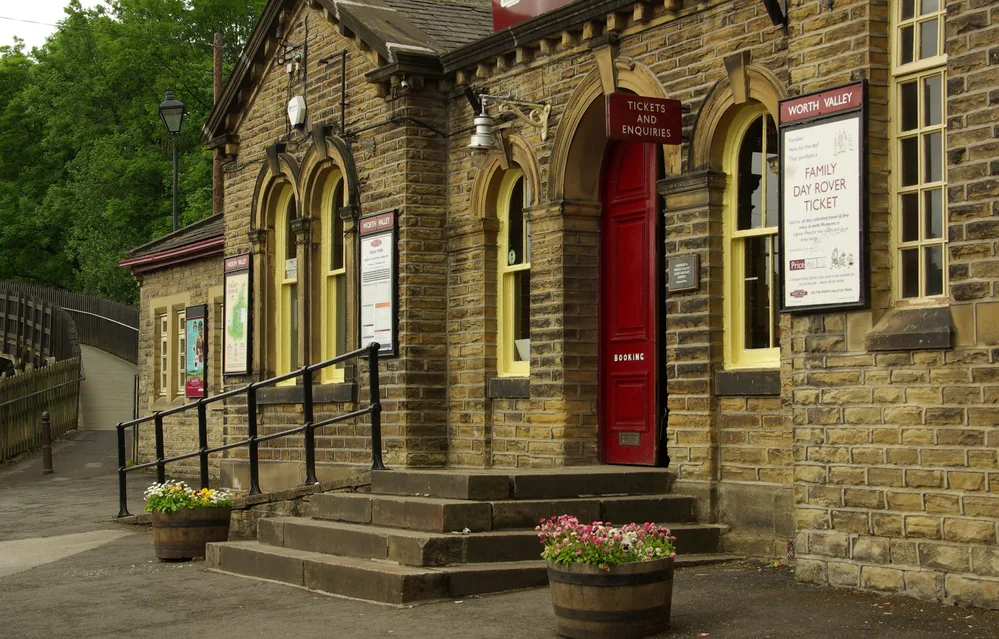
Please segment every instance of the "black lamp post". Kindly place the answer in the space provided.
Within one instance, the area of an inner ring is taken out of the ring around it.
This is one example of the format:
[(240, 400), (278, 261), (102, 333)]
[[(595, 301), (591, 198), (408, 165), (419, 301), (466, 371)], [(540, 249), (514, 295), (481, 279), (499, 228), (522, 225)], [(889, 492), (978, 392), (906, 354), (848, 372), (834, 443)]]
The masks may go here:
[(165, 100), (159, 107), (159, 114), (172, 140), (173, 150), (173, 231), (178, 230), (178, 138), (181, 130), (184, 114), (184, 104), (174, 98), (171, 90), (167, 88)]

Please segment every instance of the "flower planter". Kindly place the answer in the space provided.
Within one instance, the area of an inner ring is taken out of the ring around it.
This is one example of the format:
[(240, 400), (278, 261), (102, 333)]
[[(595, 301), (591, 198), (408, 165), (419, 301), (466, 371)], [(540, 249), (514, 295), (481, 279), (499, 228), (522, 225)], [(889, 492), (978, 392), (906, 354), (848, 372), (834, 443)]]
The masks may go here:
[(613, 566), (605, 571), (594, 565), (579, 563), (564, 566), (548, 561), (548, 572), (557, 630), (561, 635), (575, 639), (621, 638), (638, 638), (664, 631), (669, 628), (674, 568), (674, 558), (668, 558)]
[(228, 537), (231, 509), (230, 505), (210, 507), (185, 508), (172, 512), (153, 511), (152, 516), (153, 538), (156, 557), (162, 560), (179, 560), (205, 557), (205, 547), (208, 542), (225, 542)]

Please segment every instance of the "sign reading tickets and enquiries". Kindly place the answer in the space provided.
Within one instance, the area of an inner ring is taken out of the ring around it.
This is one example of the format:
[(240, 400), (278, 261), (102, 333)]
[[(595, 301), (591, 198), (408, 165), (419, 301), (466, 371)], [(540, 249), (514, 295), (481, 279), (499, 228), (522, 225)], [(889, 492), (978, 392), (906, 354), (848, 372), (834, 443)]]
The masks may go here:
[(207, 337), (208, 333), (207, 316), (207, 304), (187, 307), (185, 313), (185, 347), (186, 351), (185, 362), (185, 398), (200, 398), (206, 396), (207, 362)]
[(864, 307), (868, 304), (868, 270), (867, 260), (865, 120), (864, 105), (865, 83), (857, 83), (816, 93), (784, 100), (780, 102), (781, 218), (780, 237), (782, 310), (791, 312)]
[(251, 373), (251, 314), (252, 294), (251, 283), (252, 257), (249, 253), (226, 258), (224, 264), (224, 284), (223, 375), (243, 375)]
[(682, 105), (680, 101), (660, 98), (645, 97), (627, 93), (614, 93), (606, 97), (606, 135), (608, 139), (652, 143), (679, 145), (682, 141)]
[(397, 355), (397, 304), (396, 224), (397, 210), (365, 217), (360, 219), (361, 347), (365, 347), (376, 341), (380, 346), (380, 354)]

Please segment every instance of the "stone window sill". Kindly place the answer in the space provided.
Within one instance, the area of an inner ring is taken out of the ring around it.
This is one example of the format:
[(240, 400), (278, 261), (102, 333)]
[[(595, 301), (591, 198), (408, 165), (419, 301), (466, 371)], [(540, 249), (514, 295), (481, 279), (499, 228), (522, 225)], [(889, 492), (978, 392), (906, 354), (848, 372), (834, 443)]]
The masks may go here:
[(781, 391), (780, 374), (779, 369), (765, 369), (761, 370), (743, 370), (717, 371), (714, 376), (714, 394), (718, 396), (779, 396)]
[[(357, 385), (352, 383), (313, 384), (313, 403), (349, 403), (357, 401)], [(264, 387), (257, 392), (257, 405), (294, 404), (302, 404), (304, 397), (302, 386)]]
[(487, 385), (487, 397), (494, 399), (507, 399), (530, 398), (530, 377), (496, 377), (488, 380)]
[(865, 336), (864, 345), (867, 351), (928, 350), (950, 349), (953, 345), (953, 331), (950, 308), (946, 306), (932, 307), (900, 307), (889, 310)]

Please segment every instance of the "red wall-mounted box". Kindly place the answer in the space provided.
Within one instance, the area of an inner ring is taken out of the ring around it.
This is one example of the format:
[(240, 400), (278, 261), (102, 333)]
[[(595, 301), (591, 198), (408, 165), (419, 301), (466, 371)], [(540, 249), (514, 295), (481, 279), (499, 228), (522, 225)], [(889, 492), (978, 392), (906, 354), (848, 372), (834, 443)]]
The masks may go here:
[(492, 0), (493, 28), (497, 31), (521, 22), (570, 3), (573, 0)]

